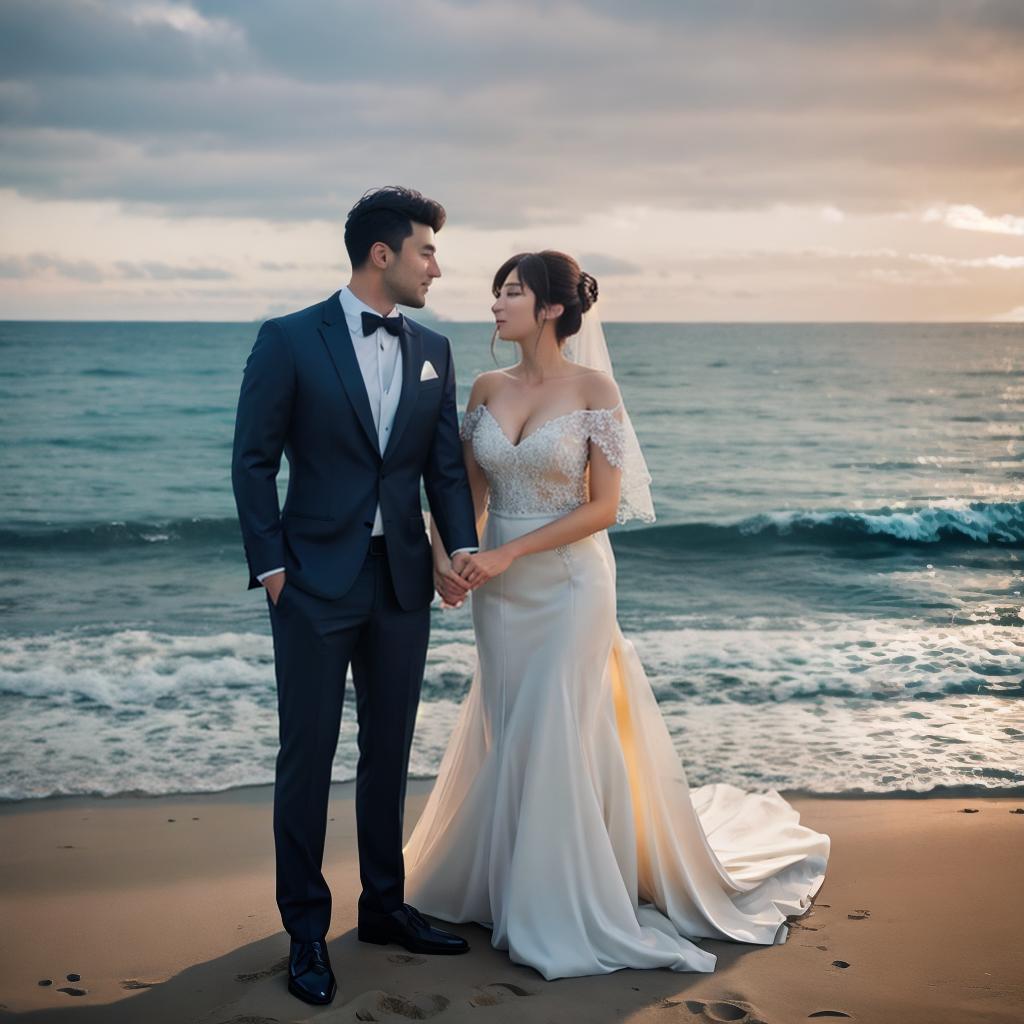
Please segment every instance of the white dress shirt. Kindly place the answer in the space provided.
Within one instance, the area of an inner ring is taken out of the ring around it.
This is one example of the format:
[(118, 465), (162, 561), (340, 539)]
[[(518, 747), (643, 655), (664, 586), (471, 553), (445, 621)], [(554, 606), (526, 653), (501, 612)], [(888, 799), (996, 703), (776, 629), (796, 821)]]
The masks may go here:
[[(378, 315), (377, 311), (360, 300), (346, 286), (340, 290), (339, 297), (371, 407), (374, 423), (378, 433), (378, 444), (382, 454), (386, 448), (400, 397), (403, 377), (403, 362), (398, 337), (381, 327), (369, 335), (364, 335), (362, 329), (362, 312)], [(384, 535), (381, 508), (378, 500), (371, 536)], [(268, 576), (285, 570), (282, 566), (259, 574), (256, 578), (261, 582)], [(452, 555), (462, 551), (475, 552), (477, 547), (457, 548)], [(387, 316), (395, 316), (393, 307)]]

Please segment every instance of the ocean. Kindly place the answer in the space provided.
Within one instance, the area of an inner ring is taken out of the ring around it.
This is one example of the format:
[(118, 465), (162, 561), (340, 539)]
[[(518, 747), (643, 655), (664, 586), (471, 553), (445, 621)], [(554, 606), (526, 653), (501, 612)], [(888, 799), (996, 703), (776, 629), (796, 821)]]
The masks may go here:
[[(1024, 792), (1024, 326), (1011, 324), (890, 325), (608, 324), (606, 332), (618, 380), (651, 470), (657, 522), (614, 527), (620, 626), (637, 647), (692, 785), (716, 781), (821, 794)], [(272, 782), (278, 745), (270, 626), (263, 592), (249, 590), (229, 475), (235, 401), (257, 323), (0, 323), (0, 436), (4, 485), (0, 513), (0, 800), (13, 801), (54, 795), (190, 793)], [(469, 604), (453, 612), (436, 607), (410, 772), (418, 778), (434, 775), (474, 666)], [(455, 352), (461, 416), (475, 374), (492, 366), (488, 324), (444, 323)], [(355, 703), (349, 690), (333, 778), (355, 777)], [(498, 343), (501, 366), (514, 362), (514, 348)]]

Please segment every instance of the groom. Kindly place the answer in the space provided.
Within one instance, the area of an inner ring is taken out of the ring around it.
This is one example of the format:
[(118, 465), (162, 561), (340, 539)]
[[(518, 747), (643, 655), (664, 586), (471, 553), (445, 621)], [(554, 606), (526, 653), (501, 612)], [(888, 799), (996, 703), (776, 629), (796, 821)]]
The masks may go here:
[[(408, 761), (426, 656), (434, 582), (449, 603), (464, 597), (467, 586), (458, 573), (477, 546), (474, 509), (459, 442), (453, 359), (449, 339), (395, 312), (396, 304), (421, 309), (432, 280), (440, 276), (434, 240), (445, 220), (444, 207), (412, 190), (390, 186), (365, 194), (347, 216), (344, 239), (353, 270), (348, 286), (308, 308), (264, 322), (244, 369), (234, 434), (232, 481), (250, 575), (249, 588), (265, 587), (273, 638), (279, 721), (273, 820), (276, 854), (276, 896), (285, 929), (291, 937), (288, 990), (308, 1003), (330, 1003), (337, 987), (326, 949), (332, 896), (322, 871), (332, 764), (338, 740), (346, 675), (351, 664), (358, 720), (356, 816), (362, 890), (358, 902), (358, 937), (365, 942), (400, 944), (413, 952), (466, 953), (466, 940), (435, 927), (404, 901), (403, 816)], [(420, 503), (421, 477), (438, 532), (453, 560), (446, 574), (436, 576)], [(282, 451), (290, 464), (287, 497), (279, 509), (276, 482)]]

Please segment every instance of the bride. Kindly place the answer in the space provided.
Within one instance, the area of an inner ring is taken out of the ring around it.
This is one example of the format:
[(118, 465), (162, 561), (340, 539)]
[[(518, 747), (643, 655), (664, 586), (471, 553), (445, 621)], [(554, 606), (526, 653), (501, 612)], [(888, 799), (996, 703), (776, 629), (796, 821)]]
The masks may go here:
[[(799, 824), (799, 814), (774, 790), (754, 794), (722, 782), (690, 789), (640, 660), (617, 625), (615, 563), (606, 528), (629, 519), (654, 520), (647, 468), (615, 380), (600, 325), (591, 309), (598, 284), (564, 253), (546, 251), (513, 256), (494, 278), (496, 336), (519, 345), (521, 359), (512, 369), (484, 372), (474, 382), (460, 431), (482, 546), (459, 574), (469, 586), (477, 650), (476, 668), (431, 794), (404, 850), (407, 896), (422, 912), (449, 922), (476, 922), (492, 930), (492, 945), (551, 979), (641, 968), (711, 972), (718, 958), (694, 942), (703, 938), (769, 945), (785, 941), (785, 919), (805, 912), (822, 884), (831, 839)], [(431, 528), (439, 578), (455, 578), (439, 537)]]

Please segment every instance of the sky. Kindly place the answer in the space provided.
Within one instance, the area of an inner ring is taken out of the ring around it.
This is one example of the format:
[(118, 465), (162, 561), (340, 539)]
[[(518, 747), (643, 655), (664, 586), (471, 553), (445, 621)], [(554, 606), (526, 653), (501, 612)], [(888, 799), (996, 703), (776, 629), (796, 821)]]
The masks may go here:
[(435, 0), (167, 0), (4, 0), (0, 7), (0, 319), (257, 320), (322, 300), (349, 278), (341, 231), (348, 208), (369, 188), (392, 183), (414, 187), (445, 204), (449, 219), (437, 239), (442, 276), (430, 290), (430, 313), (444, 320), (487, 321), (492, 273), (513, 252), (550, 247), (570, 252), (599, 280), (601, 317), (609, 321), (1024, 321), (1024, 4), (1017, 0), (653, 0), (566, 2)]

